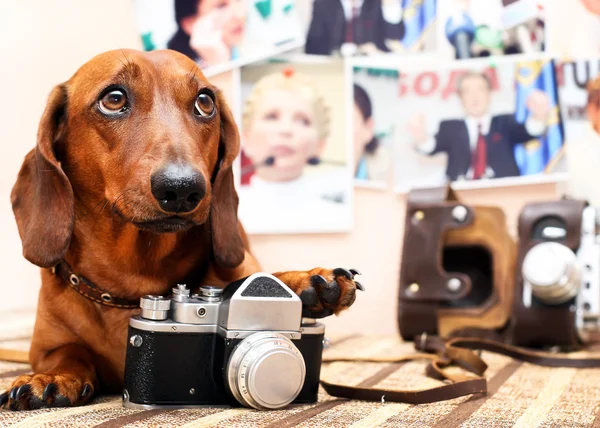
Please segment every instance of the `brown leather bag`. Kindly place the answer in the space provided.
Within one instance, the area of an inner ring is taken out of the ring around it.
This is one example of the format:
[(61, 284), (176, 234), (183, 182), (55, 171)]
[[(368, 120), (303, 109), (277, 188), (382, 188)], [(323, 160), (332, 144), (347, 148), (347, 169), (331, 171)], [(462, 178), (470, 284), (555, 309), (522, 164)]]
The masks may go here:
[(484, 329), (488, 338), (490, 331), (498, 331), (506, 327), (510, 317), (513, 298), (514, 273), (516, 258), (516, 244), (507, 231), (505, 215), (499, 207), (470, 206), (459, 201), (456, 195), (449, 186), (434, 188), (413, 190), (408, 195), (400, 273), (400, 283), (398, 313), (398, 323), (401, 336), (408, 341), (423, 333), (440, 336), (444, 338)]

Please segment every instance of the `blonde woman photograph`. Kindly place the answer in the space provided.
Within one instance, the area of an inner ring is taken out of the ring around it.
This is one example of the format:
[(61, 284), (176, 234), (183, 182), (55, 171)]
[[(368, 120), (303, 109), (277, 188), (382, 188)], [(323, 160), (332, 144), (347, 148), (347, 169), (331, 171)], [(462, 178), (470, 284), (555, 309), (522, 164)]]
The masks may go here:
[[(239, 216), (250, 234), (283, 233), (310, 233), (347, 231), (352, 225), (352, 171), (347, 160), (349, 152), (344, 132), (343, 111), (336, 116), (332, 110), (332, 106), (344, 105), (343, 82), (335, 83), (336, 72), (320, 74), (316, 68), (313, 75), (298, 70), (294, 67), (278, 65), (278, 71), (265, 74), (262, 67), (253, 67), (248, 77), (248, 71), (242, 70), (242, 85), (248, 85), (253, 76), (262, 76), (253, 84), (244, 102), (242, 118), (242, 183), (239, 189)], [(328, 94), (323, 88), (329, 88)], [(309, 69), (314, 66), (303, 67)]]

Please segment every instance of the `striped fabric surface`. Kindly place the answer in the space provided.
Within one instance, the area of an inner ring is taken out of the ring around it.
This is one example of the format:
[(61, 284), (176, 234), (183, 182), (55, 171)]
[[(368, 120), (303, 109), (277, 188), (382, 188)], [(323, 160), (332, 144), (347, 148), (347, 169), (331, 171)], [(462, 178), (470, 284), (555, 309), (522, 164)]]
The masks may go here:
[[(48, 409), (25, 412), (0, 411), (0, 427), (244, 427), (255, 426), (279, 428), (290, 427), (582, 427), (600, 427), (600, 369), (545, 368), (524, 363), (502, 356), (484, 352), (482, 356), (489, 366), (487, 374), (489, 393), (485, 396), (469, 396), (447, 401), (422, 405), (412, 405), (382, 401), (374, 402), (353, 401), (332, 397), (321, 391), (318, 404), (294, 406), (284, 410), (271, 411), (213, 408), (169, 410), (132, 410), (123, 408), (119, 396), (98, 397), (92, 404), (82, 407), (62, 409)], [(441, 383), (425, 376), (426, 361), (402, 363), (365, 363), (339, 362), (324, 364), (321, 377), (331, 382), (391, 389), (423, 389), (437, 386)], [(333, 338), (331, 347), (325, 350), (325, 356), (339, 357), (395, 356), (414, 352), (412, 344), (401, 342), (398, 337), (384, 336)], [(0, 361), (0, 389), (5, 390), (18, 375), (29, 372), (29, 365)], [(12, 335), (2, 335), (0, 347), (21, 348), (31, 333), (32, 323), (22, 320), (22, 330), (15, 328)], [(18, 314), (10, 322), (18, 320)]]

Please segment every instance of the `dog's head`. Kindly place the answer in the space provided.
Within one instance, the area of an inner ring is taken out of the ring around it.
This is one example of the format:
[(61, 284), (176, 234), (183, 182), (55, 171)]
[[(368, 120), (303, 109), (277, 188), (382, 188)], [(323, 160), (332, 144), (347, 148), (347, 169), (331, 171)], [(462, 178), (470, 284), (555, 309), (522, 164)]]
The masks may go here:
[(239, 134), (231, 113), (219, 91), (209, 83), (195, 63), (185, 56), (173, 51), (140, 52), (119, 50), (101, 54), (83, 65), (67, 82), (54, 88), (40, 122), (36, 147), (26, 157), (11, 195), (13, 209), (22, 241), (24, 257), (42, 267), (51, 267), (61, 260), (69, 246), (75, 223), (75, 202), (85, 210), (82, 216), (93, 216), (106, 207), (120, 224), (155, 233), (181, 232), (209, 221), (216, 263), (224, 267), (235, 267), (243, 260), (244, 249), (237, 222), (238, 199), (234, 186), (232, 164), (239, 150)]

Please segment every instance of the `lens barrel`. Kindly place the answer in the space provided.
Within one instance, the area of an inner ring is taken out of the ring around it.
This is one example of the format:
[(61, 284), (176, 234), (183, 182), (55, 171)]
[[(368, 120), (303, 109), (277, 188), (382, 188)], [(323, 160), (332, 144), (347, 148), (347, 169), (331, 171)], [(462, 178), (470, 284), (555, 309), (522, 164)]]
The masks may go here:
[(287, 406), (298, 396), (304, 384), (306, 373), (306, 368), (302, 354), (289, 338), (277, 333), (259, 332), (249, 336), (239, 343), (232, 353), (227, 366), (226, 376), (230, 389), (236, 400), (245, 406), (257, 409), (277, 409)]
[(545, 303), (554, 305), (566, 302), (578, 294), (581, 280), (581, 270), (577, 257), (574, 252), (564, 245), (554, 242), (543, 242), (532, 247), (525, 256), (522, 267), (523, 278), (530, 283), (533, 295)]

